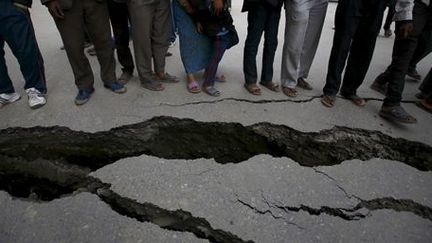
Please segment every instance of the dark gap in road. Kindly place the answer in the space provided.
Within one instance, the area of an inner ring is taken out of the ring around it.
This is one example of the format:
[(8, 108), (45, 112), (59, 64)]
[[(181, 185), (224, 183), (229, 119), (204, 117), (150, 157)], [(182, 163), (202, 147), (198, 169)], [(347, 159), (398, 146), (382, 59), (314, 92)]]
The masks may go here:
[(52, 161), (40, 159), (31, 162), (21, 159), (4, 157), (0, 156), (0, 190), (6, 191), (11, 195), (15, 197), (28, 199), (37, 202), (44, 202), (53, 200), (59, 198), (69, 196), (73, 193), (77, 193), (85, 191), (96, 195), (109, 206), (114, 211), (123, 216), (135, 219), (141, 222), (147, 222), (155, 224), (164, 229), (181, 232), (188, 232), (193, 234), (199, 238), (208, 240), (216, 243), (235, 242), (253, 242), (243, 240), (230, 232), (219, 229), (214, 229), (207, 220), (203, 218), (195, 217), (189, 212), (182, 210), (168, 210), (147, 202), (142, 203), (120, 195), (110, 190), (110, 184), (104, 183), (98, 179), (88, 175), (88, 170), (73, 166), (66, 168), (63, 162)]
[(0, 130), (0, 156), (23, 158), (29, 161), (40, 159), (64, 161), (65, 164), (80, 166), (93, 171), (112, 163), (120, 159), (142, 155), (146, 155), (169, 159), (197, 159), (202, 158), (213, 159), (218, 163), (240, 163), (256, 155), (267, 154), (277, 157), (289, 157), (303, 166), (327, 166), (339, 164), (344, 161), (353, 159), (366, 160), (377, 158), (399, 161), (422, 171), (432, 171), (432, 147), (418, 142), (411, 141), (401, 138), (394, 138), (380, 132), (343, 127), (336, 127), (318, 132), (301, 132), (286, 126), (267, 123), (260, 123), (246, 127), (237, 123), (207, 122), (200, 122), (189, 119), (182, 119), (170, 117), (157, 117), (141, 123), (119, 127), (108, 131), (90, 133), (75, 131), (62, 127), (9, 128), (4, 130)]

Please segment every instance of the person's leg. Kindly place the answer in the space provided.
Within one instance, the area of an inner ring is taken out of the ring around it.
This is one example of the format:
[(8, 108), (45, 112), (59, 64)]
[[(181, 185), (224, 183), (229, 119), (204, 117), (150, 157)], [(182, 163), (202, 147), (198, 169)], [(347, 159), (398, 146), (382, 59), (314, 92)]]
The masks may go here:
[(21, 71), (25, 80), (25, 89), (35, 88), (37, 90), (42, 93), (46, 93), (46, 82), (44, 66), (42, 56), (39, 50), (32, 23), (28, 10), (20, 9), (10, 4), (14, 12), (7, 21), (9, 21), (8, 29), (3, 38), (9, 46), (19, 62)]
[(432, 52), (432, 23), (427, 24), (427, 25), (422, 33), (418, 39), (417, 46), (409, 65), (408, 73), (406, 74), (412, 78), (417, 80), (421, 80), (421, 75), (417, 73), (416, 67), (417, 65), (421, 60)]
[(257, 66), (256, 59), (258, 48), (265, 26), (266, 21), (268, 16), (267, 10), (263, 4), (259, 4), (255, 9), (249, 10), (248, 15), (248, 20), (247, 35), (244, 48), (243, 65), (243, 69), (245, 81), (246, 85), (252, 84), (256, 84), (257, 80)]
[(216, 77), (217, 70), (220, 62), (224, 54), (230, 43), (230, 35), (232, 35), (232, 32), (229, 33), (222, 36), (220, 36), (214, 37), (214, 51), (209, 63), (205, 71), (205, 78), (203, 86), (203, 90), (211, 95), (216, 96), (220, 95), (219, 91), (218, 91), (214, 89), (214, 85)]
[(170, 4), (171, 18), (171, 23), (170, 34), (169, 39), (170, 43), (174, 43), (176, 40), (176, 30), (177, 28), (175, 24), (174, 17), (173, 0), (170, 0)]
[(134, 64), (130, 48), (129, 47), (129, 22), (129, 12), (126, 3), (118, 3), (113, 0), (107, 0), (108, 8), (112, 27), (113, 31), (115, 44), (115, 48), (117, 52), (117, 56), (120, 64), (122, 65), (122, 72), (132, 75), (134, 68)]
[(64, 19), (55, 19), (55, 22), (61, 37), (64, 44), (65, 50), (75, 78), (75, 83), (79, 90), (93, 90), (94, 76), (90, 64), (84, 53), (85, 34), (83, 8), (83, 0), (76, 0), (68, 11), (64, 11)]
[(420, 86), (419, 89), (424, 97), (425, 98), (427, 98), (432, 99), (432, 68), (431, 68), (428, 74)]
[(307, 79), (311, 66), (315, 56), (320, 39), (324, 22), (326, 15), (327, 10), (328, 2), (321, 2), (311, 8), (309, 15), (309, 19), (308, 26), (306, 30), (306, 36), (304, 44), (300, 61), (299, 78)]
[[(152, 42), (151, 38), (152, 28), (155, 10), (155, 4), (148, 5), (144, 5), (139, 3), (139, 1), (134, 1), (128, 0), (128, 7), (131, 18), (131, 22), (132, 34), (134, 49), (136, 65), (140, 80), (143, 85), (146, 84), (155, 83), (152, 76)], [(164, 88), (158, 83), (159, 90), (162, 90)]]
[(8, 74), (7, 68), (4, 56), (5, 54), (4, 49), (5, 43), (3, 38), (0, 34), (0, 94), (7, 93), (14, 93), (15, 91), (13, 84)]
[(343, 72), (350, 48), (352, 39), (359, 23), (359, 17), (355, 16), (355, 14), (358, 10), (360, 2), (352, 0), (344, 0), (339, 2), (337, 8), (335, 18), (335, 32), (327, 72), (326, 83), (323, 89), (323, 92), (325, 96), (335, 97), (339, 90), (341, 82), (342, 72)]
[(115, 70), (115, 62), (111, 36), (111, 30), (109, 24), (109, 17), (108, 10), (107, 6), (105, 2), (100, 3), (96, 1), (84, 1), (84, 7), (86, 22), (86, 26), (90, 36), (94, 44), (101, 70), (101, 78), (104, 84), (111, 86), (111, 84), (117, 82)]
[(391, 0), (389, 4), (388, 5), (388, 11), (384, 26), (383, 28), (385, 32), (384, 36), (389, 37), (392, 35), (391, 26), (395, 12), (395, 8), (396, 2), (395, 0)]
[(425, 5), (416, 3), (413, 12), (413, 29), (407, 38), (402, 39), (396, 38), (394, 44), (392, 56), (392, 61), (388, 71), (390, 72), (391, 76), (388, 83), (388, 87), (386, 97), (382, 106), (400, 106), (400, 102), (402, 98), (402, 94), (405, 82), (405, 76), (408, 70), (409, 63), (415, 50), (417, 43), (417, 41), (428, 21), (432, 21), (431, 12)]
[(385, 5), (384, 1), (377, 1), (375, 5), (367, 6), (366, 5), (357, 30), (354, 36), (350, 50), (350, 56), (349, 56), (341, 90), (341, 94), (346, 97), (351, 97), (356, 96), (356, 92), (363, 81), (369, 68), (374, 51), (377, 37), (381, 27)]
[(152, 50), (154, 61), (154, 70), (158, 77), (163, 80), (167, 75), (165, 74), (166, 56), (169, 46), (169, 36), (172, 24), (171, 7), (170, 0), (160, 0), (156, 7), (155, 14), (152, 21), (152, 30), (151, 34), (152, 42)]
[(286, 1), (286, 17), (285, 34), (282, 58), (281, 73), (281, 83), (283, 88), (289, 88), (294, 94), (297, 82), (301, 56), (303, 47), (306, 37), (306, 32), (308, 25), (310, 9), (306, 7), (306, 4), (302, 1)]
[(272, 82), (273, 78), (273, 67), (275, 55), (278, 43), (278, 36), (279, 24), (281, 13), (281, 9), (273, 8), (275, 9), (268, 10), (267, 19), (265, 23), (264, 42), (264, 46), (262, 62), (261, 83), (267, 83)]

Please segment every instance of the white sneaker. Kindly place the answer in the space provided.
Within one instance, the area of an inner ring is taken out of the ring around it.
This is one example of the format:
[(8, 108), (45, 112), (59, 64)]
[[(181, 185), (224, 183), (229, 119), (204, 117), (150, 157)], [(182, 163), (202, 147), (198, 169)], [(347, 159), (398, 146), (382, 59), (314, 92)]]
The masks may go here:
[(42, 93), (36, 89), (34, 88), (30, 88), (26, 90), (28, 96), (28, 100), (30, 108), (35, 109), (39, 108), (46, 104), (46, 99)]
[(4, 93), (0, 94), (0, 108), (6, 105), (14, 102), (19, 100), (22, 97), (17, 93)]

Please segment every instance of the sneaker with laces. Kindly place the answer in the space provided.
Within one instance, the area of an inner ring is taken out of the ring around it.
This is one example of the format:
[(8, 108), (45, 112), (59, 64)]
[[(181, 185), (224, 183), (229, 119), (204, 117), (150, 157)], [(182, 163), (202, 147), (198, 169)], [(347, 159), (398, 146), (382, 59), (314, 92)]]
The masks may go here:
[(82, 105), (88, 102), (91, 96), (94, 91), (94, 88), (90, 88), (92, 89), (87, 89), (79, 90), (77, 95), (75, 99), (75, 104), (79, 106), (80, 105)]
[(104, 87), (110, 90), (115, 93), (122, 94), (120, 93), (125, 93), (127, 91), (125, 86), (117, 81), (115, 81), (111, 83), (106, 83), (105, 82)]
[(10, 104), (19, 100), (21, 97), (18, 93), (14, 92), (15, 93), (4, 93), (0, 94), (0, 108), (8, 104)]
[(28, 96), (28, 101), (30, 108), (35, 109), (39, 108), (45, 105), (47, 101), (46, 100), (45, 96), (38, 90), (34, 88), (25, 89)]

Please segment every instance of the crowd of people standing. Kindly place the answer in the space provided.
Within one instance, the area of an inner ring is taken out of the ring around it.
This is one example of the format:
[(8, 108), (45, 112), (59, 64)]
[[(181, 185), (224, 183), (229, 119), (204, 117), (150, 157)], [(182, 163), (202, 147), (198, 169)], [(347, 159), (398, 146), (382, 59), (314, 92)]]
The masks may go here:
[[(165, 83), (179, 82), (178, 78), (165, 71), (167, 52), (174, 33), (178, 34), (181, 59), (187, 76), (187, 90), (192, 93), (204, 92), (212, 96), (220, 96), (221, 92), (216, 87), (216, 83), (226, 81), (225, 76), (218, 74), (218, 67), (226, 51), (238, 44), (239, 39), (230, 10), (231, 1), (225, 0), (41, 0), (52, 16), (59, 32), (72, 70), (78, 91), (75, 100), (75, 105), (83, 105), (90, 99), (94, 89), (94, 75), (84, 51), (87, 34), (93, 44), (101, 69), (100, 76), (105, 88), (119, 94), (127, 92), (125, 84), (132, 78), (136, 68), (142, 87), (154, 91), (162, 91)], [(386, 96), (379, 114), (385, 118), (405, 123), (416, 123), (416, 119), (404, 110), (400, 104), (406, 75), (418, 80), (422, 78), (416, 71), (415, 65), (432, 50), (432, 4), (430, 0), (339, 0), (335, 16), (335, 32), (321, 102), (327, 107), (334, 107), (338, 93), (358, 106), (366, 106), (366, 100), (357, 95), (357, 90), (363, 82), (371, 62), (378, 34), (382, 26), (385, 9), (389, 6), (389, 15), (384, 26), (385, 36), (391, 36), (390, 23), (396, 21), (395, 39), (391, 62), (386, 70), (377, 77), (371, 88)], [(244, 0), (242, 11), (247, 13), (247, 36), (244, 44), (243, 67), (245, 89), (253, 95), (261, 95), (261, 86), (276, 92), (282, 91), (288, 97), (296, 97), (300, 89), (313, 90), (307, 78), (318, 47), (328, 6), (328, 0)], [(38, 47), (28, 8), (32, 5), (32, 0), (1, 0), (0, 8), (0, 105), (11, 104), (21, 97), (16, 93), (8, 75), (4, 55), (5, 41), (18, 59), (25, 81), (25, 88), (31, 108), (39, 108), (45, 104), (47, 91), (42, 56)], [(285, 9), (285, 28), (281, 67), (280, 84), (274, 81), (273, 68), (278, 42), (278, 33), (282, 10)], [(427, 111), (432, 112), (432, 69), (421, 84), (418, 105)], [(258, 46), (264, 38), (261, 76), (258, 75), (257, 64)], [(116, 76), (114, 50), (122, 67), (121, 76)], [(201, 86), (197, 81), (196, 74), (204, 69), (204, 80)], [(135, 62), (129, 45), (130, 35), (133, 42)]]

